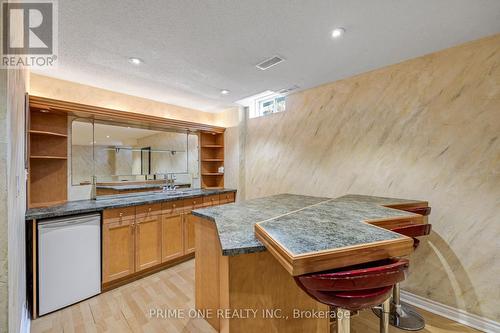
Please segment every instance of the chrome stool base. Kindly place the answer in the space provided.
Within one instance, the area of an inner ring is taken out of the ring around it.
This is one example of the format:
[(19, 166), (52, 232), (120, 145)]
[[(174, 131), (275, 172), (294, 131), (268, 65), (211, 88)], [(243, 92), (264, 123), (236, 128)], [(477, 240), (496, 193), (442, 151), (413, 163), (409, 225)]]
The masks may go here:
[[(398, 328), (404, 330), (411, 331), (415, 331), (422, 330), (425, 326), (425, 321), (423, 317), (415, 310), (409, 305), (405, 303), (401, 303), (399, 309), (399, 310), (394, 309), (389, 316), (389, 321), (390, 325)], [(381, 314), (381, 310), (378, 308), (373, 308), (372, 311), (380, 318)]]

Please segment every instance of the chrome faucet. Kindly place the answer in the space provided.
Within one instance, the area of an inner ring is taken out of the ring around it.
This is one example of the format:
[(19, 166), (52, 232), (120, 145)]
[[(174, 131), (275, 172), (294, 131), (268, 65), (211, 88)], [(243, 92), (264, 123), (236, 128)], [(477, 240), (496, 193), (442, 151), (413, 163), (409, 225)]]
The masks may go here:
[(166, 186), (163, 187), (163, 191), (172, 191), (177, 189), (177, 186), (173, 184), (175, 184), (176, 177), (175, 176), (173, 173), (167, 173), (166, 176)]

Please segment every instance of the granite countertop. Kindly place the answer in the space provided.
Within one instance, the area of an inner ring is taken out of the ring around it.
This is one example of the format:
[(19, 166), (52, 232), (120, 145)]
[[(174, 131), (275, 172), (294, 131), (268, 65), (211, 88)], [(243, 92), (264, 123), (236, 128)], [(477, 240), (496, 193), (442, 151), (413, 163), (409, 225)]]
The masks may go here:
[(401, 235), (362, 222), (367, 220), (416, 215), (416, 214), (381, 206), (385, 205), (417, 203), (427, 203), (423, 201), (388, 198), (357, 195), (349, 195), (335, 199), (287, 194), (281, 194), (273, 196), (245, 201), (239, 203), (194, 210), (193, 214), (212, 221), (216, 224), (222, 249), (222, 254), (226, 256), (265, 251), (265, 246), (256, 238), (254, 228), (257, 223), (276, 240), (288, 249), (291, 253), (300, 254), (319, 251), (329, 248), (334, 248), (373, 242), (401, 238)]
[(254, 227), (255, 223), (298, 210), (330, 199), (326, 198), (294, 195), (288, 194), (283, 194), (274, 196), (244, 201), (236, 204), (235, 203), (194, 210), (191, 213), (197, 216), (208, 219), (216, 223), (222, 248), (223, 255), (234, 255), (248, 253), (265, 251), (266, 249), (260, 241), (256, 239), (254, 232)]
[[(125, 184), (109, 185), (97, 185), (96, 188), (99, 189), (109, 189), (119, 191), (126, 191), (138, 189), (146, 189), (151, 188), (156, 189), (160, 189), (167, 185), (165, 184), (167, 183), (161, 184), (129, 184), (123, 183)], [(189, 186), (192, 184), (184, 183), (176, 183), (173, 185), (178, 186)]]
[(99, 212), (109, 208), (116, 208), (148, 204), (171, 201), (188, 198), (211, 195), (220, 193), (237, 192), (233, 189), (215, 189), (211, 190), (199, 189), (191, 190), (179, 190), (174, 193), (170, 192), (160, 192), (156, 193), (140, 194), (132, 196), (106, 196), (106, 199), (88, 200), (70, 201), (64, 204), (45, 208), (36, 208), (28, 209), (25, 216), (25, 220), (40, 219), (72, 215), (94, 212)]

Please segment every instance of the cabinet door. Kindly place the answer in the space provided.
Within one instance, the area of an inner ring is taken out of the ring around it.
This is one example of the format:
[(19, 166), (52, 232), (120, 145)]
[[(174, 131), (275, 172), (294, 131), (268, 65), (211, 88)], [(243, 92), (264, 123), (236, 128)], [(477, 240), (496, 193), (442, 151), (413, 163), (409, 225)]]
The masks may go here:
[(195, 250), (195, 236), (194, 223), (194, 219), (191, 213), (188, 213), (184, 214), (183, 222), (184, 226), (184, 253), (186, 254), (193, 253)]
[(182, 223), (183, 216), (181, 213), (176, 215), (163, 215), (162, 220), (162, 262), (165, 262), (174, 259), (183, 255), (184, 253), (183, 226), (183, 221)]
[(137, 218), (135, 231), (136, 231), (135, 239), (136, 247), (136, 272), (146, 269), (161, 263), (161, 215), (153, 215), (138, 219)]
[(104, 283), (126, 276), (130, 274), (134, 273), (134, 220), (125, 220), (120, 222), (106, 223), (103, 224), (102, 264), (103, 268), (103, 275), (102, 279)]

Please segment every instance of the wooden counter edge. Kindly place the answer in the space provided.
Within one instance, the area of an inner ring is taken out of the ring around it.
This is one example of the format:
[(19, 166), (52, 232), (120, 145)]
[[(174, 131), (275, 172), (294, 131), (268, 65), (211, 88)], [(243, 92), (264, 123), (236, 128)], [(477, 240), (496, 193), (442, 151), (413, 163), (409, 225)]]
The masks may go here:
[(285, 250), (284, 246), (270, 237), (261, 226), (255, 225), (255, 235), (292, 276), (296, 276), (321, 271), (349, 266), (362, 263), (384, 259), (392, 257), (399, 257), (409, 255), (413, 250), (413, 239), (403, 236), (397, 239), (373, 242), (338, 248), (330, 250), (325, 250), (294, 256)]

